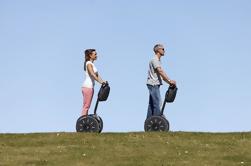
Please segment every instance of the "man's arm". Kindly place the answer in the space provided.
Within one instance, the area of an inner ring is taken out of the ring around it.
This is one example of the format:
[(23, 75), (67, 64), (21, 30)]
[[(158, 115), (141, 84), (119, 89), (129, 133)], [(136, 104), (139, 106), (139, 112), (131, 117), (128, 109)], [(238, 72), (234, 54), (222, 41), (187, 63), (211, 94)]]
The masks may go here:
[(176, 85), (176, 81), (170, 79), (165, 72), (161, 67), (157, 67), (157, 71), (165, 82), (169, 84), (170, 85), (174, 85), (172, 84)]

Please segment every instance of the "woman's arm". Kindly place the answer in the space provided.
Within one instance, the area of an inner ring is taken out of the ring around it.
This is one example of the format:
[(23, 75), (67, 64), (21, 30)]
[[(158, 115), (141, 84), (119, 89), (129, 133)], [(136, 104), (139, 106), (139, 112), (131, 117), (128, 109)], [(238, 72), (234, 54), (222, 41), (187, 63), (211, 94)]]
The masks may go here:
[(104, 82), (100, 75), (101, 74), (97, 73), (96, 74), (99, 80), (102, 80), (102, 83), (106, 82), (105, 81)]
[(95, 80), (101, 84), (104, 82), (101, 77), (97, 74), (97, 76), (94, 72), (93, 67), (91, 64), (87, 64), (87, 70), (90, 76), (94, 78)]

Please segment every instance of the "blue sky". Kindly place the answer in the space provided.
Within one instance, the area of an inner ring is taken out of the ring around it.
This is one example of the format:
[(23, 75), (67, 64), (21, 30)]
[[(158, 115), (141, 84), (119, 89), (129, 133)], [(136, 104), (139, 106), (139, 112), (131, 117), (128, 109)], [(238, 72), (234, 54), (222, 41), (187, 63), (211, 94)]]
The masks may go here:
[[(74, 1), (64, 1), (0, 0), (0, 133), (53, 132), (75, 132), (75, 123), (81, 112), (82, 103), (81, 84), (84, 79), (83, 64), (83, 51), (88, 48), (95, 48), (98, 53), (98, 59), (95, 63), (102, 77), (110, 83), (111, 91), (108, 101), (99, 104), (98, 113), (104, 121), (104, 127), (103, 132), (122, 132), (143, 131), (144, 121), (146, 116), (148, 99), (148, 91), (146, 85), (147, 69), (149, 61), (153, 55), (152, 47), (157, 43), (163, 43), (166, 47), (166, 54), (162, 59), (162, 64), (165, 70), (172, 79), (176, 80), (179, 90), (175, 102), (166, 106), (165, 113), (170, 123), (170, 131), (189, 131), (218, 132), (251, 131), (251, 79), (250, 75), (251, 67), (251, 2), (247, 0), (239, 0), (203, 1), (195, 0), (187, 1), (183, 0), (175, 1), (166, 0), (132, 1), (100, 1), (96, 0)], [(97, 84), (90, 114), (92, 112), (99, 85)], [(164, 84), (161, 88), (162, 99), (168, 86)]]

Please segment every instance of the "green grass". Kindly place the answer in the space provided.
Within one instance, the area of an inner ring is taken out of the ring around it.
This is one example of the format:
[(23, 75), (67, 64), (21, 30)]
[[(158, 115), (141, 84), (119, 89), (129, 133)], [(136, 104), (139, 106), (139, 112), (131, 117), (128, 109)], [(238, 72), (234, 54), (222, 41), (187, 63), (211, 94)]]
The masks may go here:
[(123, 166), (129, 165), (136, 166), (161, 166), (172, 165), (205, 166), (224, 165), (228, 166), (235, 165), (251, 165), (251, 133), (202, 133), (176, 132), (161, 133), (158, 132), (154, 133), (107, 133), (97, 134), (75, 133), (46, 133), (24, 134), (0, 134), (0, 166), (27, 165), (34, 165), (39, 166), (43, 165), (78, 166), (88, 165), (93, 166), (112, 166), (110, 165)]

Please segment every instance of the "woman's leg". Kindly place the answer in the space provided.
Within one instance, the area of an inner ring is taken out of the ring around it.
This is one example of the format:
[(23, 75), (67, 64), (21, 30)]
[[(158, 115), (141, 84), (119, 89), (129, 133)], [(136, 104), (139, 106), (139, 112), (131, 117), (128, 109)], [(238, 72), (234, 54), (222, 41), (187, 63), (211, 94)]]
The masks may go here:
[(88, 115), (88, 111), (91, 105), (93, 95), (94, 91), (94, 89), (92, 88), (87, 88), (83, 87), (82, 89), (83, 99), (83, 106), (81, 115)]

